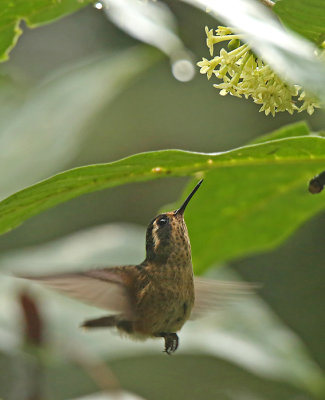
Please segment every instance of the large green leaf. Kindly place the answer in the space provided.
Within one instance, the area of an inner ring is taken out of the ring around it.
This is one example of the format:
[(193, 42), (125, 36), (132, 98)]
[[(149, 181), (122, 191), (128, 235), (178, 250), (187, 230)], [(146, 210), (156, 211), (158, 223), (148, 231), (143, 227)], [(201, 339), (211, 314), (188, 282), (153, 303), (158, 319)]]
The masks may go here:
[[(200, 194), (200, 199), (194, 202), (188, 213), (191, 219), (190, 230), (194, 264), (198, 272), (202, 271), (214, 262), (227, 260), (273, 248), (284, 240), (305, 221), (325, 206), (323, 196), (312, 196), (307, 189), (308, 181), (312, 175), (324, 167), (324, 159), (318, 163), (311, 159), (308, 163), (284, 162), (280, 161), (273, 164), (263, 163), (252, 166), (243, 166), (236, 168), (221, 168), (208, 173), (205, 185)], [(271, 152), (276, 150), (277, 140), (273, 146), (267, 146)]]
[(247, 146), (224, 153), (208, 154), (171, 150), (143, 153), (111, 163), (82, 167), (64, 172), (14, 194), (0, 203), (0, 232), (4, 233), (14, 228), (30, 217), (58, 204), (83, 194), (106, 188), (128, 183), (173, 176), (188, 176), (205, 177), (205, 182), (187, 213), (193, 248), (193, 255), (196, 269), (201, 271), (213, 262), (231, 259), (245, 254), (264, 250), (273, 247), (282, 241), (302, 223), (325, 206), (322, 196), (312, 196), (307, 190), (307, 184), (309, 179), (324, 168), (325, 156), (325, 139), (317, 136), (301, 136), (285, 138)]
[(284, 24), (301, 35), (309, 39), (318, 44), (321, 44), (325, 39), (325, 2), (322, 0), (279, 0), (273, 8), (273, 11), (280, 17)]
[(93, 2), (93, 0), (63, 0), (59, 1), (47, 0), (14, 0), (0, 0), (0, 61), (4, 61), (8, 59), (9, 52), (15, 45), (22, 32), (19, 26), (23, 19), (29, 27), (34, 27), (42, 25), (64, 16), (77, 10)]

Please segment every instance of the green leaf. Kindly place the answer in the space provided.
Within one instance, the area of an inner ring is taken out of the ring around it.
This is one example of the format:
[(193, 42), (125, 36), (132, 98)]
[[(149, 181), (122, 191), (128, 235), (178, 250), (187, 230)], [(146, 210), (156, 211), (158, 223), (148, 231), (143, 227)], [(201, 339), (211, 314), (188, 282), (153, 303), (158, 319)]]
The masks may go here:
[(323, 195), (313, 196), (307, 191), (307, 182), (324, 168), (325, 156), (325, 139), (317, 136), (302, 136), (281, 139), (244, 147), (224, 153), (210, 154), (195, 153), (176, 150), (168, 150), (138, 154), (112, 163), (88, 166), (67, 171), (20, 191), (4, 200), (0, 204), (0, 232), (4, 233), (14, 228), (30, 217), (58, 204), (86, 193), (131, 182), (143, 181), (174, 176), (188, 176), (205, 177), (205, 182), (187, 213), (193, 248), (193, 257), (197, 271), (202, 271), (214, 262), (226, 260), (246, 254), (271, 248), (280, 243), (302, 223), (324, 207)]
[(303, 36), (319, 45), (325, 40), (325, 4), (323, 0), (281, 0), (276, 2), (275, 6), (273, 7), (273, 11), (278, 15), (286, 26)]
[[(245, 166), (238, 168), (224, 168), (212, 171), (207, 175), (205, 185), (200, 194), (200, 200), (194, 203), (188, 212), (191, 218), (190, 233), (194, 266), (197, 272), (202, 272), (213, 263), (229, 260), (246, 255), (272, 249), (283, 241), (303, 223), (325, 206), (323, 196), (313, 196), (307, 191), (308, 182), (315, 174), (323, 169), (325, 159), (322, 155), (322, 161), (310, 158), (310, 163), (306, 160), (299, 163), (288, 161), (280, 160), (272, 165), (267, 162), (263, 165)], [(270, 152), (277, 152), (278, 141), (273, 141), (274, 146), (267, 146)], [(292, 142), (297, 139), (287, 139)]]
[(10, 51), (15, 45), (22, 32), (22, 30), (18, 27), (23, 19), (29, 27), (33, 28), (53, 21), (78, 10), (93, 2), (93, 0), (35, 0), (31, 1), (21, 0), (0, 0), (0, 61), (4, 61), (8, 59), (8, 55)]

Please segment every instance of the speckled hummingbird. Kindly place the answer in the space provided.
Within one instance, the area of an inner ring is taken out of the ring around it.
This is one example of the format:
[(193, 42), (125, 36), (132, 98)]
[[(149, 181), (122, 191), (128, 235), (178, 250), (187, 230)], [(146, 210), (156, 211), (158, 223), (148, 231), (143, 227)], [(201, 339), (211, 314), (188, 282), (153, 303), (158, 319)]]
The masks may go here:
[(181, 329), (186, 321), (218, 303), (223, 297), (246, 288), (244, 284), (225, 282), (193, 277), (193, 273), (190, 242), (186, 225), (184, 219), (184, 212), (190, 200), (201, 184), (201, 179), (178, 210), (157, 215), (149, 224), (146, 234), (146, 258), (140, 265), (119, 266), (74, 273), (65, 273), (43, 276), (21, 276), (19, 277), (35, 280), (48, 287), (85, 302), (103, 309), (113, 311), (113, 314), (85, 321), (81, 326), (87, 328), (115, 327), (120, 331), (136, 338), (141, 339), (162, 337), (165, 341), (165, 352), (170, 355), (178, 348), (179, 340), (176, 333)]

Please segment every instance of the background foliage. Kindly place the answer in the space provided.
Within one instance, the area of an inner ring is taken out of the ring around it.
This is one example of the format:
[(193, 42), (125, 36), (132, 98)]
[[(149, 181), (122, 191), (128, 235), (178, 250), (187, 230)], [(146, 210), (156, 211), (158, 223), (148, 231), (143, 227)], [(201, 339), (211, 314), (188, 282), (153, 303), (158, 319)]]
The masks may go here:
[[(4, 60), (18, 38), (18, 20), (24, 19), (29, 27), (34, 27), (59, 19), (55, 23), (32, 30), (21, 23), (24, 32), (8, 62), (1, 65), (0, 120), (0, 196), (0, 232), (5, 233), (0, 240), (2, 271), (49, 272), (104, 265), (136, 263), (144, 258), (144, 227), (158, 210), (175, 208), (197, 179), (204, 177), (206, 181), (186, 214), (192, 245), (195, 272), (228, 279), (242, 278), (263, 284), (257, 294), (232, 305), (205, 320), (186, 324), (181, 333), (181, 349), (174, 357), (159, 354), (161, 342), (132, 343), (109, 332), (83, 333), (77, 327), (84, 318), (100, 315), (100, 311), (6, 276), (1, 276), (0, 343), (0, 396), (6, 399), (48, 399), (96, 398), (95, 393), (110, 390), (100, 398), (116, 398), (111, 389), (122, 391), (124, 398), (171, 399), (248, 399), (322, 398), (325, 392), (323, 374), (325, 355), (322, 342), (324, 292), (322, 286), (324, 275), (324, 216), (319, 213), (325, 205), (323, 193), (313, 196), (307, 190), (309, 180), (325, 166), (324, 114), (268, 117), (258, 113), (257, 106), (241, 99), (218, 96), (208, 82), (197, 74), (190, 82), (182, 83), (173, 77), (191, 79), (191, 63), (206, 55), (204, 26), (217, 27), (213, 9), (207, 14), (183, 2), (165, 1), (170, 9), (150, 9), (148, 21), (143, 21), (145, 2), (133, 9), (132, 29), (123, 26), (133, 1), (111, 1), (110, 23), (103, 12), (79, 1), (54, 1), (12, 2), (1, 0), (0, 49)], [(293, 65), (291, 78), (324, 96), (324, 68), (315, 58), (306, 59), (308, 52), (323, 41), (322, 1), (313, 2), (282, 0), (273, 8), (283, 23), (309, 39), (309, 43), (285, 30), (257, 3), (253, 3), (254, 13), (248, 14), (249, 1), (235, 1), (237, 7), (229, 14), (230, 2), (219, 4), (220, 22), (236, 24), (249, 35), (257, 51), (265, 55), (275, 54), (275, 65)], [(35, 307), (40, 317), (41, 339), (32, 347), (27, 307)], [(170, 61), (154, 48), (139, 44), (115, 25), (144, 41), (143, 27), (147, 26), (145, 41), (156, 46), (170, 57)], [(264, 31), (257, 30), (259, 21), (263, 21)], [(79, 8), (83, 10), (61, 19)], [(249, 26), (244, 22), (254, 15)]]

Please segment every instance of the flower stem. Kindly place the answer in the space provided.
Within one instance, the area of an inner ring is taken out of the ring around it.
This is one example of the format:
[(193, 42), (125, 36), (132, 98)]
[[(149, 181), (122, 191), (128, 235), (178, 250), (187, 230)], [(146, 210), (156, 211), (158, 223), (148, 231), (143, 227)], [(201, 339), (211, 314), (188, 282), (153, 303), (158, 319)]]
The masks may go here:
[(242, 36), (240, 35), (225, 35), (223, 36), (213, 36), (214, 45), (215, 44), (224, 41), (228, 41), (236, 39), (238, 39), (240, 40)]
[(234, 50), (228, 53), (228, 56), (234, 57), (234, 58), (233, 62), (237, 61), (245, 52), (249, 50), (249, 46), (246, 44), (245, 44)]
[(244, 67), (245, 67), (245, 65), (251, 56), (251, 55), (250, 51), (247, 51), (247, 52), (243, 59), (239, 69), (235, 75), (233, 77), (230, 82), (232, 84), (236, 86), (239, 80)]

